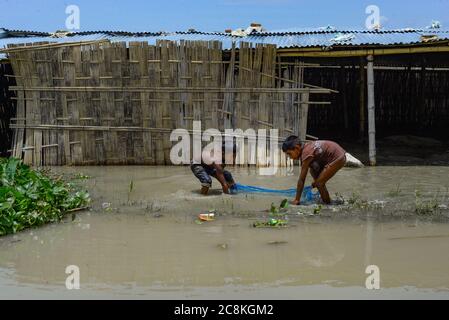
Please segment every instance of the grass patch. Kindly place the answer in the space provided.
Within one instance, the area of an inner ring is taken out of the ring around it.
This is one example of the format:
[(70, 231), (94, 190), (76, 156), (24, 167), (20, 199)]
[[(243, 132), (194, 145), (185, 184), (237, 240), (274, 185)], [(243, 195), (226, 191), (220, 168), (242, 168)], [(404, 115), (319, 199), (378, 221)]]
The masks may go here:
[(72, 183), (66, 181), (60, 176), (56, 178), (45, 172), (31, 169), (29, 166), (23, 164), (20, 159), (10, 158), (0, 158), (0, 236), (8, 234), (15, 233), (27, 228), (40, 226), (47, 223), (60, 221), (65, 214), (87, 206), (90, 202), (90, 198), (89, 194)]
[(435, 195), (432, 199), (428, 200), (424, 200), (423, 201), (421, 192), (419, 190), (415, 190), (415, 213), (419, 215), (429, 215), (440, 212), (439, 211), (439, 207), (441, 203), (438, 200), (438, 195)]
[(400, 187), (400, 183), (399, 182), (396, 186), (396, 188), (391, 190), (386, 193), (386, 196), (391, 197), (397, 197), (401, 195), (402, 191)]
[(362, 199), (360, 195), (357, 193), (353, 192), (352, 194), (344, 203), (348, 205), (350, 209), (371, 210), (376, 210), (381, 209), (385, 206), (383, 202), (373, 201), (369, 201), (365, 199)]

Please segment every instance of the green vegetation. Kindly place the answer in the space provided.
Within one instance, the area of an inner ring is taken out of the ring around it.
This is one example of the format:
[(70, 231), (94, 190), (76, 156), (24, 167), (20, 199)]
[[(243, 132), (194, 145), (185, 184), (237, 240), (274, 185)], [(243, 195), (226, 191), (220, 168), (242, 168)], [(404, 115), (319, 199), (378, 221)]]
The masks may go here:
[(313, 210), (313, 214), (318, 214), (320, 213), (322, 209), (322, 205), (320, 204), (316, 205), (315, 205)]
[(0, 236), (17, 232), (26, 228), (39, 226), (47, 223), (59, 221), (63, 218), (64, 214), (84, 208), (89, 204), (90, 200), (89, 194), (72, 183), (64, 181), (61, 176), (53, 177), (48, 173), (41, 171), (32, 169), (28, 166), (23, 164), (19, 159), (11, 158), (0, 158)]
[(439, 212), (439, 209), (440, 203), (437, 198), (438, 196), (439, 195), (435, 195), (432, 199), (428, 200), (424, 200), (423, 201), (421, 192), (419, 190), (415, 190), (415, 212), (419, 215), (428, 215), (433, 214)]
[(272, 227), (276, 228), (281, 227), (286, 227), (288, 223), (286, 220), (276, 219), (275, 219), (272, 218), (267, 221), (257, 221), (253, 223), (253, 227), (258, 228), (268, 228)]
[(266, 227), (264, 228), (270, 227), (274, 227), (276, 228), (281, 227), (285, 227), (288, 225), (288, 221), (284, 219), (287, 212), (286, 212), (288, 205), (288, 200), (284, 199), (281, 203), (279, 207), (278, 207), (273, 203), (271, 203), (271, 208), (270, 206), (269, 214), (270, 218), (266, 221), (257, 221), (253, 223), (253, 227), (257, 228)]
[(278, 207), (273, 203), (271, 203), (271, 206), (269, 212), (271, 217), (272, 216), (283, 216), (285, 213), (288, 207), (288, 201), (287, 199), (283, 199), (279, 207)]
[(370, 210), (376, 210), (383, 209), (385, 204), (385, 201), (377, 201), (379, 200), (370, 201), (361, 198), (360, 194), (353, 192), (350, 197), (346, 200), (344, 200), (344, 203), (348, 205), (348, 209)]

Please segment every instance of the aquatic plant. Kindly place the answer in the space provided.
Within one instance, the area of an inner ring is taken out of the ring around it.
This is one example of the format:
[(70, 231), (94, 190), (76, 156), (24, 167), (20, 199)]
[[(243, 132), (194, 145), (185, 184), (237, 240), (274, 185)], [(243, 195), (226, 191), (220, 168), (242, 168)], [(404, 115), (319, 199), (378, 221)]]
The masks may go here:
[(419, 215), (428, 215), (433, 214), (439, 211), (440, 202), (437, 199), (437, 195), (435, 195), (432, 199), (428, 200), (423, 200), (421, 194), (419, 190), (415, 190), (415, 213)]
[(372, 209), (376, 209), (380, 208), (374, 202), (363, 199), (361, 197), (358, 193), (353, 192), (350, 198), (347, 199), (347, 205), (348, 203), (350, 209), (357, 209), (366, 210)]
[(91, 178), (91, 177), (82, 173), (77, 173), (76, 175), (75, 173), (74, 179), (83, 180), (87, 180)]
[(288, 205), (288, 201), (287, 199), (283, 199), (279, 207), (278, 207), (273, 203), (271, 203), (271, 206), (269, 212), (270, 216), (284, 216), (287, 210)]
[(276, 219), (275, 219), (272, 218), (267, 221), (257, 221), (253, 223), (253, 227), (258, 228), (273, 228), (286, 227), (288, 223), (286, 220)]
[(353, 192), (351, 195), (351, 197), (347, 199), (348, 204), (353, 205), (359, 203), (361, 201), (360, 196), (358, 193)]
[(396, 188), (391, 190), (386, 193), (386, 196), (391, 197), (397, 197), (401, 195), (402, 191), (400, 188), (400, 184), (399, 182), (396, 186)]
[(130, 197), (132, 192), (134, 188), (134, 184), (133, 180), (131, 180), (128, 187), (128, 192), (127, 197), (128, 195), (128, 205), (130, 202)]
[(35, 170), (24, 164), (19, 159), (13, 158), (0, 158), (0, 236), (17, 232), (26, 228), (39, 226), (46, 223), (60, 221), (66, 213), (73, 212), (87, 206), (90, 201), (89, 193), (77, 187), (72, 183), (64, 181), (61, 177), (55, 178), (50, 176), (43, 171)]

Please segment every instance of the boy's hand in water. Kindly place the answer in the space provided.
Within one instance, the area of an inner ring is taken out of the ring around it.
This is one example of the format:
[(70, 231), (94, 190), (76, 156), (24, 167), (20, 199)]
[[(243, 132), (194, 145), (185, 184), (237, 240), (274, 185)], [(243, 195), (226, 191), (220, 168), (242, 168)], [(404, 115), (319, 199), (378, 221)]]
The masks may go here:
[(237, 194), (237, 188), (235, 183), (229, 186), (230, 195), (231, 194)]

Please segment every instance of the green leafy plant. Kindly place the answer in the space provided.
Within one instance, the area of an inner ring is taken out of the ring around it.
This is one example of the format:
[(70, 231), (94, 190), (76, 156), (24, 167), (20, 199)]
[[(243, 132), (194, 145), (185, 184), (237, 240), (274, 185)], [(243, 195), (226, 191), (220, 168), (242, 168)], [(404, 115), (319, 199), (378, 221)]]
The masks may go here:
[(90, 196), (87, 191), (76, 188), (73, 183), (66, 182), (62, 179), (52, 177), (47, 173), (43, 171), (33, 170), (28, 166), (23, 164), (20, 159), (12, 158), (0, 158), (0, 236), (20, 231), (26, 228), (39, 226), (46, 223), (60, 221), (66, 213), (73, 212), (87, 206), (90, 201)]
[(318, 214), (320, 213), (322, 209), (322, 205), (320, 204), (318, 205), (316, 205), (313, 210), (313, 214)]

